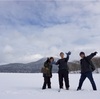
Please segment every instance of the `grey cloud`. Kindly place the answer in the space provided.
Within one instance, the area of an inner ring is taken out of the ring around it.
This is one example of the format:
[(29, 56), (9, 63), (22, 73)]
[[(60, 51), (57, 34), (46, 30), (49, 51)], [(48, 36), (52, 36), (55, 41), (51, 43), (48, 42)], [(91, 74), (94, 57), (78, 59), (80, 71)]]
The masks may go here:
[(59, 57), (59, 52), (62, 51), (66, 52), (70, 50), (72, 51), (72, 55), (70, 60), (80, 59), (79, 58), (78, 53), (83, 50), (88, 53), (89, 53), (96, 50), (99, 51), (100, 47), (98, 46), (100, 41), (100, 30), (100, 13), (98, 9), (99, 9), (100, 2), (90, 2), (85, 1), (84, 3), (82, 2), (76, 2), (70, 1), (72, 2), (68, 2), (65, 0), (62, 1), (64, 2), (57, 2), (57, 0), (54, 1), (56, 2), (36, 2), (35, 0), (33, 4), (32, 1), (23, 3), (21, 2), (15, 2), (15, 1), (11, 3), (5, 2), (0, 3), (0, 14), (1, 12), (0, 19), (0, 53), (0, 63), (21, 62), (27, 62), (34, 61), (42, 57), (53, 56)]

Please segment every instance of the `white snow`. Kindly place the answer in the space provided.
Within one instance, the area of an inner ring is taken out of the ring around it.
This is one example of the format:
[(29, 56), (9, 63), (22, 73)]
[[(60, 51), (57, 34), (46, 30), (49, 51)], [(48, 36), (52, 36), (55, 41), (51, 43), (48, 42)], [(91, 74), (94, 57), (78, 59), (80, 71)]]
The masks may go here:
[(53, 74), (52, 83), (52, 89), (41, 90), (42, 85), (43, 83), (43, 79), (42, 74), (8, 74), (10, 73), (6, 74), (2, 73), (0, 75), (0, 99), (100, 99), (100, 74), (94, 74), (94, 78), (98, 89), (98, 91), (93, 91), (90, 83), (88, 79), (86, 79), (85, 83), (84, 81), (83, 90), (81, 91), (76, 91), (77, 86), (78, 86), (80, 75), (81, 74), (71, 74), (69, 75), (70, 81), (70, 89), (69, 91), (65, 90), (61, 90), (61, 92), (58, 92), (58, 76), (57, 74)]

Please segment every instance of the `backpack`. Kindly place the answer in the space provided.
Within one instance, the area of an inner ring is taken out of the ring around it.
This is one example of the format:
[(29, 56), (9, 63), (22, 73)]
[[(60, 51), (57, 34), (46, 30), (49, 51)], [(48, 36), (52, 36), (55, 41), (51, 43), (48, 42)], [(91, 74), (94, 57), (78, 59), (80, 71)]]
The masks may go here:
[(49, 69), (45, 67), (42, 67), (41, 69), (41, 73), (45, 74), (49, 74)]
[(86, 57), (85, 59), (89, 65), (93, 73), (94, 70), (95, 72), (95, 67), (93, 63), (91, 62), (93, 61), (89, 61)]

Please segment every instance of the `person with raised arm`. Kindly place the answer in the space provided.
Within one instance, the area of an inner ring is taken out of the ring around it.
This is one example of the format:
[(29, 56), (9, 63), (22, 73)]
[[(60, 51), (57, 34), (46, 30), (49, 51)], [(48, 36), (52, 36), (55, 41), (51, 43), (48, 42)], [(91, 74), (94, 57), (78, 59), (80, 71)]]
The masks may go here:
[(64, 54), (62, 51), (60, 54), (61, 59), (59, 59), (56, 63), (56, 65), (60, 65), (57, 67), (59, 68), (58, 72), (59, 82), (59, 89), (60, 87), (59, 92), (61, 88), (62, 90), (63, 88), (63, 80), (64, 78), (66, 90), (69, 90), (69, 86), (70, 88), (69, 83), (69, 69), (67, 64), (69, 59), (69, 57), (71, 54), (71, 52), (66, 53), (67, 57), (65, 59)]
[(81, 90), (83, 83), (87, 77), (89, 79), (92, 85), (93, 90), (97, 90), (95, 82), (93, 78), (92, 71), (96, 70), (95, 69), (95, 68), (91, 60), (97, 53), (97, 52), (92, 53), (88, 56), (86, 56), (84, 52), (80, 52), (80, 56), (81, 58), (80, 62), (81, 68), (81, 76), (79, 81), (79, 85), (77, 89), (77, 91)]

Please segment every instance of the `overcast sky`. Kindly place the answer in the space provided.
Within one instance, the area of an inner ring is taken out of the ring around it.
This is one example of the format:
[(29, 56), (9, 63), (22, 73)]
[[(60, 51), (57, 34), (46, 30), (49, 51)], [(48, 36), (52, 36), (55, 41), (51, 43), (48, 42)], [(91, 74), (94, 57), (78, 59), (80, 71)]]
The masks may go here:
[(72, 51), (72, 54), (70, 58), (70, 61), (78, 59), (80, 59), (79, 54), (80, 51), (84, 51), (88, 54), (92, 53), (90, 52), (98, 51), (98, 57), (100, 54), (100, 0), (21, 0), (0, 0), (0, 64), (19, 62), (21, 62), (25, 63), (35, 61), (43, 57), (53, 56), (55, 57), (59, 57), (59, 53), (62, 51), (65, 52)]

